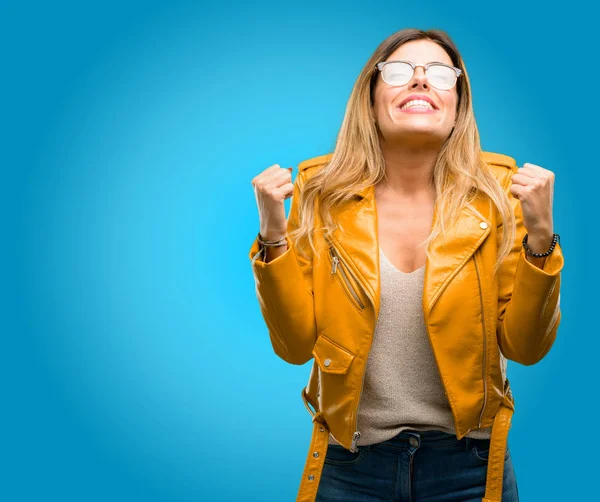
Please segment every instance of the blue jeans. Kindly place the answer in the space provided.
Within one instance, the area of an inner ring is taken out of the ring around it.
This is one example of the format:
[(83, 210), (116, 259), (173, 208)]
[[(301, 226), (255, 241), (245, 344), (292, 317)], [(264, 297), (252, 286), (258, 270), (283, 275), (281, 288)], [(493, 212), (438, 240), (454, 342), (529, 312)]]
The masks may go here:
[[(381, 443), (357, 447), (359, 452), (353, 453), (338, 445), (329, 444), (315, 502), (370, 502), (374, 501), (421, 502), (480, 502), (484, 496), (490, 440), (465, 437), (459, 440), (454, 436), (441, 431), (403, 431), (393, 438)], [(507, 443), (505, 460), (502, 502), (518, 502), (519, 498), (515, 474)]]

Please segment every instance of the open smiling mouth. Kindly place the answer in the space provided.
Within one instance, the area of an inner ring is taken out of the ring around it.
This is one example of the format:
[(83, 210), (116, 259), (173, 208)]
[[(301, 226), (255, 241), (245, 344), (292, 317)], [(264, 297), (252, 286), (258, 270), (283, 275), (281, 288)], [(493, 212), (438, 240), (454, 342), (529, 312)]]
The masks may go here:
[(403, 112), (414, 113), (433, 113), (436, 111), (430, 103), (424, 100), (420, 100), (416, 99), (418, 100), (413, 100), (409, 101), (397, 109)]

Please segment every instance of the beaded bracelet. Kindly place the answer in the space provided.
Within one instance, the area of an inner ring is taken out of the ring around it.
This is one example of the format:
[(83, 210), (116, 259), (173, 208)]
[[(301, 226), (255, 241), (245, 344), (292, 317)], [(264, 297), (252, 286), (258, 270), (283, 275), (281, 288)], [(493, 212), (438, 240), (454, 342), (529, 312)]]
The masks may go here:
[(559, 234), (555, 233), (554, 232), (552, 242), (548, 250), (544, 253), (535, 253), (527, 246), (527, 242), (528, 234), (525, 234), (522, 243), (527, 255), (538, 258), (546, 257), (552, 253), (558, 241), (560, 245), (560, 238)]

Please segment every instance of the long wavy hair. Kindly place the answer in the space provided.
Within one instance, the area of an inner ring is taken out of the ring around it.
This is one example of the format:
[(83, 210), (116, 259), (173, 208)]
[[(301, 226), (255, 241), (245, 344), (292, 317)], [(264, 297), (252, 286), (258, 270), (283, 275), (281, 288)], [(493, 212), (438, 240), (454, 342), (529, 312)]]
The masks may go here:
[(331, 159), (304, 183), (298, 203), (298, 227), (288, 234), (302, 255), (303, 241), (307, 240), (313, 253), (317, 253), (313, 233), (319, 229), (330, 235), (338, 226), (331, 216), (332, 210), (351, 200), (355, 192), (382, 180), (385, 175), (385, 163), (382, 151), (373, 107), (375, 87), (379, 71), (375, 64), (384, 61), (404, 43), (415, 40), (429, 40), (441, 46), (451, 58), (454, 66), (461, 69), (463, 73), (457, 81), (458, 106), (455, 126), (438, 154), (433, 171), (433, 180), (436, 192), (437, 216), (429, 236), (420, 244), (426, 246), (426, 252), (429, 257), (428, 243), (455, 221), (463, 207), (474, 199), (478, 190), (486, 194), (498, 210), (503, 223), (494, 275), (502, 261), (510, 252), (516, 236), (516, 228), (513, 211), (509, 198), (493, 174), (486, 166), (481, 156), (480, 138), (473, 110), (471, 89), (467, 72), (461, 55), (448, 34), (441, 30), (421, 30), (409, 28), (401, 30), (391, 35), (380, 44), (366, 63), (353, 87)]

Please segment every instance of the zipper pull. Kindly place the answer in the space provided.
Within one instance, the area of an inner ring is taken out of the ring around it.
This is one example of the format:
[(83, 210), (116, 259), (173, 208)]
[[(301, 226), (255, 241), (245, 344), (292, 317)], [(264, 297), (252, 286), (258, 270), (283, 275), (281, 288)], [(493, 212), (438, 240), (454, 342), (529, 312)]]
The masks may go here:
[(333, 256), (332, 259), (332, 265), (331, 274), (335, 274), (336, 272), (339, 261), (338, 257), (337, 256)]
[(359, 451), (357, 449), (357, 443), (360, 438), (361, 435), (359, 431), (355, 431), (357, 432), (354, 432), (352, 441), (351, 446), (351, 451), (355, 453), (355, 452)]

